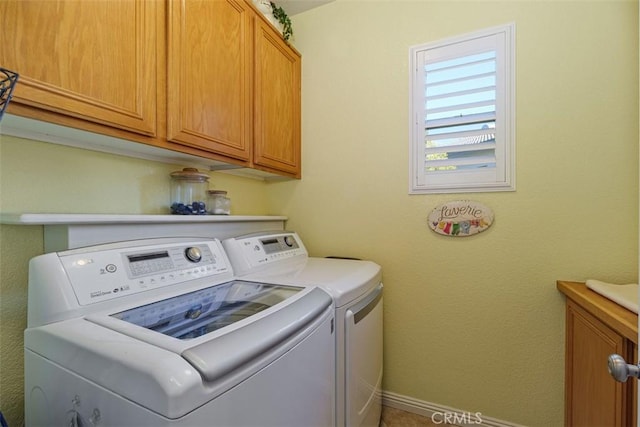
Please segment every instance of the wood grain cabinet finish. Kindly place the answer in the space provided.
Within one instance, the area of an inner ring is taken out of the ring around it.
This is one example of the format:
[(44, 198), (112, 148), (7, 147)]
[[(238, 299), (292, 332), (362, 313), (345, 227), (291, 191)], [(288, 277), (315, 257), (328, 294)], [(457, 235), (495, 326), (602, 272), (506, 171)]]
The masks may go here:
[(97, 1), (57, 0), (1, 0), (0, 5), (0, 35), (3, 47), (0, 51), (0, 66), (18, 72), (21, 76), (8, 112), (14, 114), (120, 138), (235, 165), (247, 167), (294, 178), (301, 177), (300, 154), (300, 83), (301, 55), (262, 17), (249, 0), (119, 0)]
[(0, 4), (0, 66), (20, 73), (20, 80), (14, 92), (13, 102), (59, 113), (116, 128), (151, 136), (156, 135), (157, 90), (156, 46), (158, 42), (156, 27), (158, 2), (139, 0), (80, 1), (49, 0), (2, 0)]
[(224, 0), (184, 0), (170, 2), (168, 40), (168, 129), (167, 136), (170, 141), (184, 144), (234, 157), (248, 162), (251, 154), (252, 134), (252, 31), (253, 11), (244, 1)]
[(558, 282), (558, 289), (567, 296), (566, 305), (565, 403), (565, 426), (585, 426), (599, 427), (636, 425), (637, 400), (637, 381), (631, 377), (626, 383), (617, 382), (609, 375), (607, 367), (607, 359), (610, 354), (618, 353), (628, 361), (637, 361), (637, 315), (590, 290), (583, 283), (567, 282)]
[(254, 164), (288, 172), (297, 177), (300, 177), (301, 145), (301, 63), (300, 56), (283, 42), (282, 38), (263, 22), (257, 19), (256, 23), (255, 56), (256, 71), (255, 78), (255, 129)]

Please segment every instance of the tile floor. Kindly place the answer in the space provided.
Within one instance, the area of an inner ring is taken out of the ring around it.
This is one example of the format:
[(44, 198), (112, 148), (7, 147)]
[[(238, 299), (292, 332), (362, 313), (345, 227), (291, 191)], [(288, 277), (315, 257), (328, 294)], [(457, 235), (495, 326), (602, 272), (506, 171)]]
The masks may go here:
[(438, 424), (434, 423), (431, 418), (411, 413), (387, 406), (383, 406), (380, 427), (435, 427), (442, 426), (442, 423)]

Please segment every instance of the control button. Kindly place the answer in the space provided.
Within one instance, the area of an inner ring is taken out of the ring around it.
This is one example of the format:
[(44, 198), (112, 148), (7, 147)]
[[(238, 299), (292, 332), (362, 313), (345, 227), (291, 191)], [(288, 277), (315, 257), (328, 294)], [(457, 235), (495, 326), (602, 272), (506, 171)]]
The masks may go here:
[(295, 243), (295, 240), (293, 236), (292, 235), (288, 235), (284, 237), (284, 243), (289, 247), (293, 247)]
[(108, 264), (107, 266), (106, 264), (105, 270), (110, 273), (114, 273), (117, 269), (116, 265), (112, 264)]
[(202, 259), (202, 255), (201, 250), (197, 247), (190, 247), (185, 250), (185, 255), (188, 260), (192, 262), (198, 262)]

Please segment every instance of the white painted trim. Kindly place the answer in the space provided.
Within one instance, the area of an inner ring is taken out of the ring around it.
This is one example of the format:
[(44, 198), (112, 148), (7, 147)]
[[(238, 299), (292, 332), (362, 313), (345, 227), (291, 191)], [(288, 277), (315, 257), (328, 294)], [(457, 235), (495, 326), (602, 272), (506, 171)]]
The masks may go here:
[[(515, 127), (516, 103), (516, 29), (515, 22), (463, 35), (410, 47), (409, 52), (409, 92), (409, 122), (410, 127), (409, 154), (409, 195), (446, 193), (466, 193), (516, 191), (516, 131)], [(496, 94), (496, 122), (502, 122), (501, 126), (496, 128), (496, 174), (479, 169), (474, 171), (452, 171), (432, 176), (427, 183), (424, 168), (425, 153), (424, 144), (423, 99), (415, 94), (424, 88), (423, 73), (418, 69), (421, 62), (418, 58), (421, 52), (431, 49), (448, 49), (453, 46), (457, 49), (467, 49), (466, 44), (485, 37), (500, 36), (504, 37), (501, 47), (497, 49), (500, 53), (497, 58), (497, 74), (502, 76), (506, 86)], [(465, 44), (462, 48), (454, 45)], [(504, 108), (497, 107), (503, 102)]]
[[(410, 397), (387, 391), (382, 391), (382, 404), (389, 407), (424, 416), (433, 420), (437, 423), (442, 420), (442, 414), (448, 413), (459, 414), (469, 414), (470, 422), (465, 424), (455, 424), (465, 427), (470, 425), (492, 427), (525, 427), (517, 424), (485, 416), (479, 412), (474, 412), (462, 410), (430, 402), (420, 400)], [(480, 414), (481, 421), (475, 417), (476, 413)]]

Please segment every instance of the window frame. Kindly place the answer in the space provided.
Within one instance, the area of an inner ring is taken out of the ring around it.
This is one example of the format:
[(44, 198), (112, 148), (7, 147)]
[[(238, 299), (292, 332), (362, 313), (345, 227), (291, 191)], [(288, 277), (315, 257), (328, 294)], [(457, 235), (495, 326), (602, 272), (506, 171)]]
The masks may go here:
[[(410, 141), (409, 194), (480, 192), (515, 191), (515, 59), (515, 22), (441, 40), (410, 47)], [(477, 46), (478, 40), (493, 38), (496, 46), (496, 122), (495, 147), (496, 169), (471, 171), (457, 170), (428, 174), (425, 169), (425, 108), (426, 91), (424, 67), (428, 52), (436, 53), (440, 57), (445, 50), (447, 58), (456, 58), (482, 52)]]

